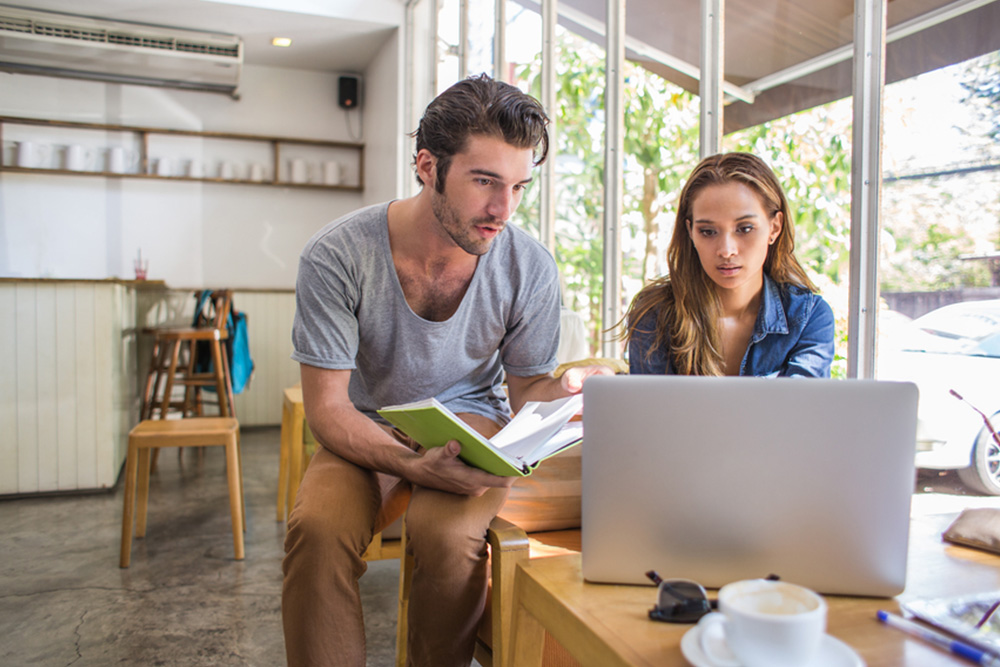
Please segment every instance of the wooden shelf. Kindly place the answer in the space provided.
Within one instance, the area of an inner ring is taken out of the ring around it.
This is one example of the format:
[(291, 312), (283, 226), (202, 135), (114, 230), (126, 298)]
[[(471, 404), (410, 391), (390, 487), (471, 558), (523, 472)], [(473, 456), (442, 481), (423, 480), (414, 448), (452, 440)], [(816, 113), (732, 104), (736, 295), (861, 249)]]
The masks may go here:
[[(101, 177), (106, 178), (130, 178), (261, 186), (359, 192), (364, 189), (364, 144), (303, 138), (172, 129), (122, 125), (74, 122), (31, 118), (0, 116), (0, 147), (3, 139), (5, 125), (31, 126), (86, 131), (117, 132), (135, 135), (138, 139), (138, 157), (133, 171), (114, 172), (105, 170), (73, 170), (60, 167), (26, 167), (14, 165), (0, 150), (0, 172)], [(225, 142), (240, 142), (266, 145), (269, 153), (270, 175), (260, 179), (178, 175), (161, 175), (151, 172), (150, 137), (164, 137), (168, 138), (186, 137)], [(309, 151), (315, 156), (326, 152), (331, 155), (353, 155), (356, 163), (349, 169), (348, 181), (332, 184), (309, 181), (291, 180), (289, 173), (291, 169), (281, 162), (288, 154), (295, 155), (297, 149)], [(111, 146), (104, 146), (96, 150), (107, 150)]]

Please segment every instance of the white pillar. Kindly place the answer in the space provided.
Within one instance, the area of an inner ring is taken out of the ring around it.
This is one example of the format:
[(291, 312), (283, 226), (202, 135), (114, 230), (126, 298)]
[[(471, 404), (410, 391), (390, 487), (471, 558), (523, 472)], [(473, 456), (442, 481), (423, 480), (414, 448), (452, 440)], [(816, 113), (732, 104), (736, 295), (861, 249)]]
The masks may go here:
[(850, 274), (849, 295), (848, 378), (873, 378), (874, 371), (878, 302), (878, 275), (881, 168), (882, 104), (886, 35), (886, 0), (855, 0), (853, 96), (851, 227)]
[(701, 0), (701, 53), (699, 86), (700, 106), (700, 157), (704, 158), (719, 153), (721, 148), (723, 103), (722, 84), (724, 76), (724, 0)]
[[(603, 271), (602, 328), (606, 329), (616, 324), (622, 316), (621, 292), (622, 262), (620, 237), (623, 208), (624, 111), (624, 82), (625, 0), (607, 0), (607, 33), (605, 111), (606, 118), (605, 145), (603, 252), (604, 266)], [(607, 335), (601, 342), (602, 356), (615, 358), (619, 356), (617, 342)]]

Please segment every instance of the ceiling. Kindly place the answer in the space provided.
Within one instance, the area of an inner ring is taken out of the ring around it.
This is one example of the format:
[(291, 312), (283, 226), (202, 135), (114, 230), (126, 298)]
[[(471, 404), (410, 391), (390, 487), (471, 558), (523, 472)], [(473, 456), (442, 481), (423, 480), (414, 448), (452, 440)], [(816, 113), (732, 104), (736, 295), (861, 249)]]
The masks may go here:
[[(852, 48), (854, 0), (724, 0), (724, 77), (729, 86), (725, 115), (726, 133), (850, 95), (852, 88)], [(1000, 49), (1000, 0), (888, 0), (886, 78), (889, 83)], [(696, 0), (626, 0), (626, 56), (692, 92), (698, 92), (697, 70), (700, 57), (700, 3)], [(559, 0), (560, 24), (602, 45), (606, 12), (604, 0)], [(754, 103), (737, 99), (742, 94)], [(531, 7), (532, 0), (521, 3)], [(931, 25), (931, 19), (942, 21)]]
[[(122, 21), (234, 34), (244, 38), (244, 63), (254, 65), (336, 72), (363, 72), (396, 28), (391, 16), (387, 16), (385, 21), (352, 19), (339, 16), (252, 7), (226, 0), (45, 0), (13, 0), (4, 4), (37, 10), (52, 11)], [(283, 6), (335, 5), (350, 6), (350, 2), (290, 2), (276, 3)], [(291, 37), (294, 43), (288, 48), (273, 47), (270, 42), (276, 36)]]

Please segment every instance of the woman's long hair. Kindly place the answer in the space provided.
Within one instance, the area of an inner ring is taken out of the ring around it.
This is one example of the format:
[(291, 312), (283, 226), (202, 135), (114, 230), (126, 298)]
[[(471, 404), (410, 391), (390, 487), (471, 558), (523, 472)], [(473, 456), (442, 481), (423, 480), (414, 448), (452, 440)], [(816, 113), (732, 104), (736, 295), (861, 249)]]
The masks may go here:
[(704, 188), (738, 182), (755, 191), (770, 219), (780, 211), (784, 220), (778, 237), (768, 249), (763, 269), (778, 284), (794, 284), (815, 292), (816, 288), (794, 256), (794, 228), (786, 197), (773, 171), (757, 156), (745, 153), (727, 153), (705, 158), (694, 170), (681, 191), (673, 234), (667, 252), (669, 274), (650, 283), (636, 295), (625, 318), (626, 328), (622, 336), (627, 341), (638, 333), (654, 333), (637, 329), (638, 323), (651, 311), (657, 312), (654, 341), (648, 353), (667, 345), (675, 373), (687, 375), (724, 375), (724, 362), (717, 323), (721, 315), (721, 306), (713, 281), (703, 269), (688, 230), (693, 200)]

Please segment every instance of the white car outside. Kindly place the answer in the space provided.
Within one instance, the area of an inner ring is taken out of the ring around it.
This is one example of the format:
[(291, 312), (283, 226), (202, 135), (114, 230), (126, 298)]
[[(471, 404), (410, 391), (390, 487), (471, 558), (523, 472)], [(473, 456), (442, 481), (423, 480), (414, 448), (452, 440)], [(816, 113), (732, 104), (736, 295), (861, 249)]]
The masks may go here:
[(940, 308), (908, 322), (899, 322), (900, 316), (890, 318), (880, 335), (877, 377), (883, 380), (904, 380), (916, 383), (920, 392), (918, 416), (916, 466), (923, 469), (957, 470), (964, 484), (981, 494), (1000, 495), (1000, 447), (985, 423), (984, 414), (995, 428), (1000, 428), (1000, 300), (982, 300), (958, 303)]

